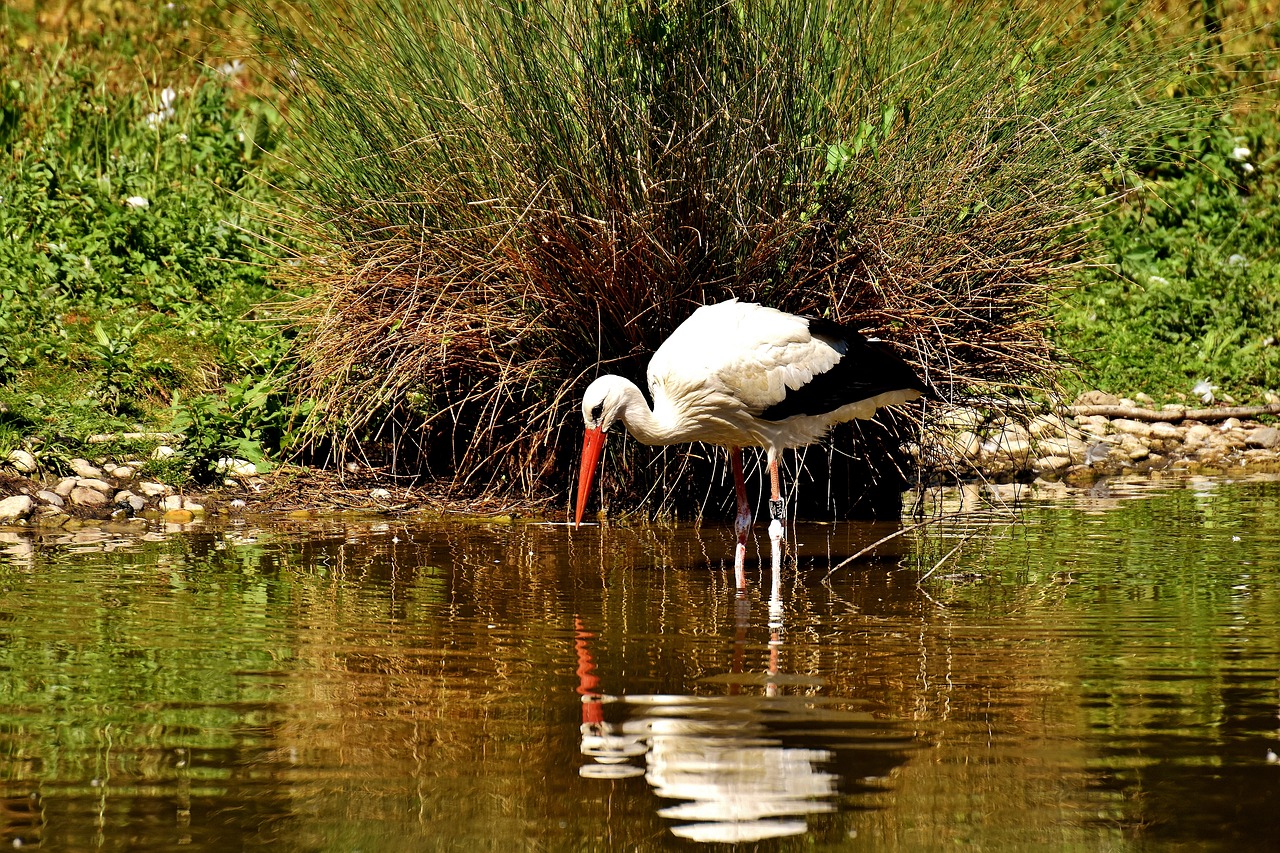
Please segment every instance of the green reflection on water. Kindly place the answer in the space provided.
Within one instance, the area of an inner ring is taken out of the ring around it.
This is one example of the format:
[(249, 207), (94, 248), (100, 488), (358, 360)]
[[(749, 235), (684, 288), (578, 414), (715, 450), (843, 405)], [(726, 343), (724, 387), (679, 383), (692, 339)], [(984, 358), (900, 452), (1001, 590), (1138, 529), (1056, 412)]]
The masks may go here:
[(140, 538), (5, 533), (0, 541), (0, 792), (4, 838), (56, 849), (118, 848), (429, 849), (658, 849), (697, 845), (689, 838), (793, 832), (765, 848), (916, 849), (963, 843), (986, 849), (1270, 848), (1280, 827), (1274, 806), (1280, 787), (1277, 675), (1280, 671), (1280, 486), (1201, 481), (1154, 490), (1120, 486), (1024, 507), (1016, 522), (999, 513), (972, 513), (899, 538), (848, 569), (827, 571), (892, 528), (801, 524), (792, 539), (796, 556), (773, 593), (769, 569), (752, 564), (753, 588), (740, 600), (733, 588), (728, 529), (618, 528), (570, 535), (564, 527), (440, 525), (354, 521), (262, 528), (246, 525)]

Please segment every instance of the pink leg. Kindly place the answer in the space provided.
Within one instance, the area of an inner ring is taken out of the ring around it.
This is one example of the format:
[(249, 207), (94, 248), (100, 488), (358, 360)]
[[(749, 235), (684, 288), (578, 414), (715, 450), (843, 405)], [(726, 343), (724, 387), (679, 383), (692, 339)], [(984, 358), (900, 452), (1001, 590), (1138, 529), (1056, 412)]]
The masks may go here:
[(746, 491), (741, 448), (734, 447), (729, 450), (731, 467), (733, 475), (738, 508), (735, 524), (738, 541), (735, 550), (735, 572), (739, 590), (744, 590), (746, 586), (745, 573), (745, 563), (747, 536), (752, 526), (754, 514), (748, 500)]
[(785, 520), (785, 505), (781, 497), (780, 480), (777, 457), (770, 452), (768, 462), (771, 484), (770, 514), (771, 520), (769, 528), (769, 533), (776, 550), (783, 536), (783, 524)]

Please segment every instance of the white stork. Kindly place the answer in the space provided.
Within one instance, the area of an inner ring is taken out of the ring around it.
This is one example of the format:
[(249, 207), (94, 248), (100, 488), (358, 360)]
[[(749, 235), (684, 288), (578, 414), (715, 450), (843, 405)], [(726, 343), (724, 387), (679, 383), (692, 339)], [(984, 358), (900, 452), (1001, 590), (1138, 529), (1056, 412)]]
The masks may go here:
[(753, 518), (744, 483), (741, 447), (765, 447), (771, 481), (771, 537), (777, 545), (783, 534), (784, 507), (780, 489), (778, 460), (782, 450), (807, 446), (822, 438), (833, 425), (857, 418), (870, 419), (877, 409), (921, 398), (927, 387), (889, 346), (833, 321), (792, 315), (772, 308), (731, 300), (699, 308), (657, 349), (646, 372), (653, 406), (652, 410), (635, 383), (616, 375), (599, 376), (586, 390), (581, 407), (586, 429), (580, 467), (575, 522), (580, 525), (608, 428), (620, 420), (635, 439), (651, 446), (699, 441), (724, 447), (729, 451), (737, 498), (738, 561), (740, 565)]

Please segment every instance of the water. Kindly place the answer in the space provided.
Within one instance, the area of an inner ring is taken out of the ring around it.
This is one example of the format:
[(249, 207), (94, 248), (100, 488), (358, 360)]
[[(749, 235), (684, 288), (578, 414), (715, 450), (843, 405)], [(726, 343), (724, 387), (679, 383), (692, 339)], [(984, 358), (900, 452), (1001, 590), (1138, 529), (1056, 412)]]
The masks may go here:
[(128, 534), (0, 535), (0, 845), (52, 849), (492, 850), (715, 849), (731, 839), (764, 849), (916, 850), (964, 845), (985, 850), (1273, 850), (1280, 841), (1280, 482), (1191, 482), (1106, 486), (1068, 500), (1030, 501), (1016, 520), (999, 511), (972, 512), (899, 536), (835, 573), (829, 569), (894, 528), (862, 525), (800, 525), (782, 574), (750, 561), (751, 592), (735, 596), (728, 527), (568, 529), (561, 526), (335, 520)]

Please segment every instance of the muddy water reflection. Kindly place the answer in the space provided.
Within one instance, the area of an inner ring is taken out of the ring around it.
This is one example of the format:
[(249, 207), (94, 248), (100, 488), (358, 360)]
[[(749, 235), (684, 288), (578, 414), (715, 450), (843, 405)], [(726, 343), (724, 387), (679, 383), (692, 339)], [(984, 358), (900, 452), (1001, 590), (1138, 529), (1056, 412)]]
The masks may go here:
[(794, 555), (779, 576), (754, 561), (747, 595), (735, 594), (729, 529), (616, 529), (571, 535), (562, 527), (341, 522), (196, 530), (151, 536), (0, 533), (0, 842), (60, 849), (664, 849), (734, 839), (780, 849), (917, 849), (964, 843), (987, 849), (1272, 849), (1280, 830), (1280, 485), (1196, 481), (1155, 490), (1126, 486), (1028, 507), (1022, 521), (973, 514), (889, 543), (848, 569), (827, 571), (890, 528), (808, 525), (794, 531)]

